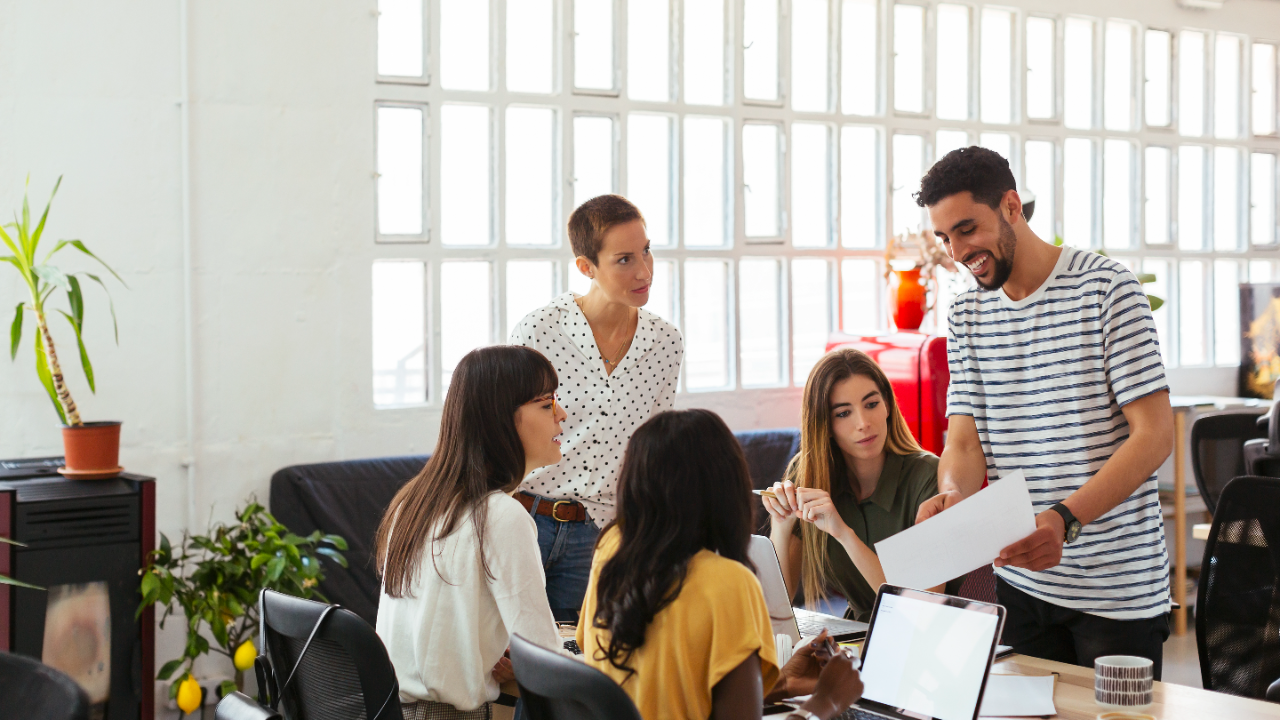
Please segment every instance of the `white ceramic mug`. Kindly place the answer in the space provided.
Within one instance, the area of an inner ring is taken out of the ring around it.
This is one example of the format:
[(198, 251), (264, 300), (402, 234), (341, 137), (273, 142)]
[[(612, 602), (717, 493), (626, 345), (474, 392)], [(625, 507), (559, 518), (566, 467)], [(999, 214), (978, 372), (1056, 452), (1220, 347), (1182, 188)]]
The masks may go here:
[(1095, 698), (1099, 706), (1105, 709), (1124, 710), (1142, 709), (1151, 706), (1153, 699), (1153, 661), (1147, 658), (1119, 655), (1098, 657), (1095, 661)]

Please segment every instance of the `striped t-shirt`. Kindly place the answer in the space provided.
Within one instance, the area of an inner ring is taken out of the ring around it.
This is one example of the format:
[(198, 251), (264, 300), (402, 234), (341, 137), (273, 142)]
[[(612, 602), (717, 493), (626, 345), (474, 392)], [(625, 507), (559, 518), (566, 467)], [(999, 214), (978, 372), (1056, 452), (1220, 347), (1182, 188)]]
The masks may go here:
[[(1014, 302), (1002, 291), (969, 290), (958, 297), (949, 311), (948, 361), (951, 375), (947, 415), (972, 415), (979, 433), (991, 482), (1018, 469), (1024, 472), (1037, 514), (1065, 499), (1096, 474), (1130, 434), (1121, 406), (1167, 388), (1156, 332), (1148, 302), (1135, 276), (1117, 262), (1087, 251), (1064, 247), (1049, 279), (1027, 298)], [(1169, 567), (1155, 476), (1151, 476), (1126, 500), (1087, 526), (1075, 542), (1065, 545), (1060, 565), (1040, 572), (1010, 567), (997, 568), (997, 575), (1017, 588), (1050, 603), (1113, 619), (1141, 619), (1169, 611)]]

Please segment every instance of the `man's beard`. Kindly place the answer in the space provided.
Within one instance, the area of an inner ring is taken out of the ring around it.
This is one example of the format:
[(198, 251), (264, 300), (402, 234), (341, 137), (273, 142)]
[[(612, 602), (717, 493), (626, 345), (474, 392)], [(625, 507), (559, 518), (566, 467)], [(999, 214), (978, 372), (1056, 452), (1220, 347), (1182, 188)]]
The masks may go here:
[(982, 281), (975, 276), (975, 280), (980, 288), (985, 291), (992, 291), (1000, 289), (1010, 276), (1013, 268), (1013, 262), (1016, 249), (1016, 235), (1011, 225), (1001, 217), (998, 217), (1001, 227), (997, 246), (1000, 256), (996, 257), (994, 253), (992, 259), (994, 270), (992, 280), (989, 284)]

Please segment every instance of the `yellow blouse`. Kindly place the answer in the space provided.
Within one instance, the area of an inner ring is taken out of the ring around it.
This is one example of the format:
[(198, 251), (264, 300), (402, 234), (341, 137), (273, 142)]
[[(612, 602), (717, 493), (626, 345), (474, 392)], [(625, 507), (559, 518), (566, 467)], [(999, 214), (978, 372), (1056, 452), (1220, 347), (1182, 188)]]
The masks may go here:
[(601, 568), (617, 550), (620, 534), (615, 527), (601, 539), (595, 554), (576, 638), (586, 662), (620, 683), (646, 720), (709, 718), (712, 708), (712, 688), (755, 651), (759, 653), (764, 692), (771, 690), (779, 675), (772, 629), (759, 581), (748, 567), (703, 549), (690, 560), (686, 579), (677, 598), (657, 614), (647, 630), (644, 643), (625, 663), (636, 672), (631, 676), (609, 663), (600, 648), (609, 646), (609, 630), (591, 627), (596, 610), (596, 585)]

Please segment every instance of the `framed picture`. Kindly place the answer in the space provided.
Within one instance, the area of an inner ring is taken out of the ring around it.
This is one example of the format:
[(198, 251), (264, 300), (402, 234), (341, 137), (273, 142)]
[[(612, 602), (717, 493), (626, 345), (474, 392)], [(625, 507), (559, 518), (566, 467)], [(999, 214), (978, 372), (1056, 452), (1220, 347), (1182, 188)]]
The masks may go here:
[(1275, 386), (1280, 377), (1280, 283), (1240, 284), (1240, 295), (1242, 347), (1239, 381), (1239, 396), (1272, 399)]

